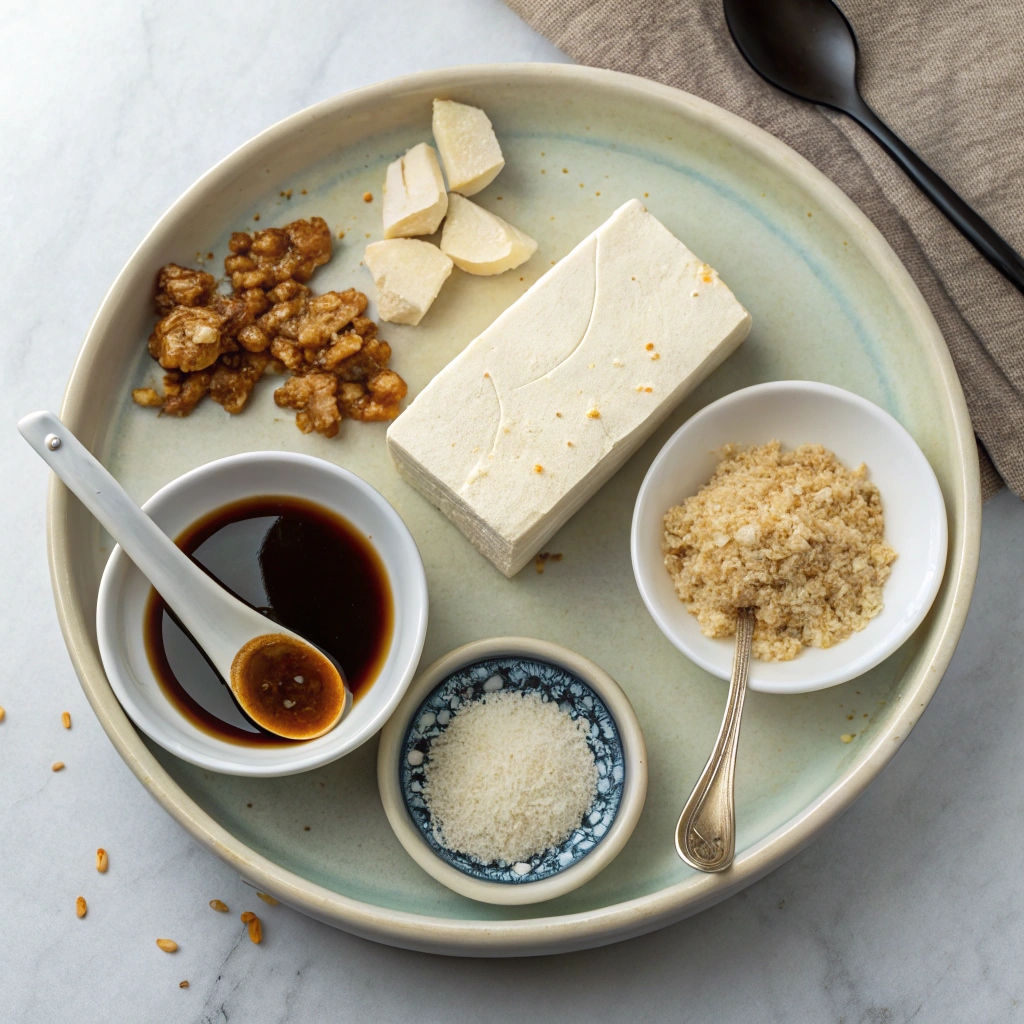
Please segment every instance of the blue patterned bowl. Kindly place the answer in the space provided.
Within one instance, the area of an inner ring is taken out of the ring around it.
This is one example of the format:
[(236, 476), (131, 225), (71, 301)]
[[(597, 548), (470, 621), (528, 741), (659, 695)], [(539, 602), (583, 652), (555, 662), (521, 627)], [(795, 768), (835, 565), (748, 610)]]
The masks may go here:
[[(603, 670), (585, 658), (555, 644), (527, 638), (498, 638), (470, 644), (450, 653), (430, 667), (414, 683), (383, 732), (378, 760), (378, 779), (382, 800), (391, 825), (408, 853), (431, 875), (457, 892), (482, 901), (505, 904), (535, 903), (574, 890), (606, 866), (623, 847), (638, 819), (646, 793), (647, 771), (644, 744), (637, 719), (623, 692)], [(430, 812), (422, 796), (425, 763), (432, 741), (446, 729), (455, 711), (496, 691), (538, 691), (544, 701), (554, 701), (574, 718), (590, 722), (587, 741), (598, 768), (598, 791), (581, 824), (561, 845), (520, 863), (484, 862), (445, 847), (437, 838)]]

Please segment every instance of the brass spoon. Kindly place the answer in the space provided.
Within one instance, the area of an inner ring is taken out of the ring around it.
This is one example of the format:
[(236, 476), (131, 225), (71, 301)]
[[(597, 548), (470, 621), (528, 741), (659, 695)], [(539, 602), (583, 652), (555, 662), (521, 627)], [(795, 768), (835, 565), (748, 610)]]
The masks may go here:
[(851, 26), (833, 0), (724, 0), (725, 18), (736, 45), (751, 67), (771, 84), (803, 100), (827, 106), (849, 115), (868, 131), (979, 252), (1014, 285), (1024, 293), (1024, 258), (872, 111), (858, 91), (856, 79), (857, 43)]
[(752, 609), (743, 609), (738, 612), (735, 650), (725, 714), (715, 745), (698, 781), (681, 814), (676, 831), (676, 851), (685, 862), (696, 869), (707, 872), (722, 872), (732, 864), (735, 852), (734, 774), (742, 710), (746, 691), (755, 617)]

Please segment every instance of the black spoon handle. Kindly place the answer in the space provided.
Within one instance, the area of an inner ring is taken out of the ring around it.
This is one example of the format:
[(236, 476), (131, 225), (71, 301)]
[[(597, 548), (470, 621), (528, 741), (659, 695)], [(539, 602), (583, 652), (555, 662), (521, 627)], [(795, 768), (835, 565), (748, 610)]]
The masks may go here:
[(888, 152), (918, 186), (977, 249), (995, 267), (1020, 291), (1024, 294), (1024, 258), (1003, 238), (928, 165), (881, 120), (864, 102), (847, 110), (848, 114), (861, 124)]

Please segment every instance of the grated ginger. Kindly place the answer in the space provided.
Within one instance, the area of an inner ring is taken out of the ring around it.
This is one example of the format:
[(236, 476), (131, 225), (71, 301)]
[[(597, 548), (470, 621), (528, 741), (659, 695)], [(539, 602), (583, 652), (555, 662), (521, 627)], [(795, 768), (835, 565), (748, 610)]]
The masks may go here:
[(457, 710), (446, 730), (433, 740), (426, 763), (423, 795), (432, 815), (435, 838), (447, 848), (467, 854), (481, 862), (520, 862), (562, 843), (580, 825), (597, 792), (598, 771), (587, 741), (589, 725), (535, 692), (494, 692)]
[(677, 593), (706, 636), (714, 638), (734, 635), (737, 610), (750, 606), (756, 613), (752, 656), (765, 661), (790, 661), (806, 646), (829, 648), (862, 629), (883, 609), (882, 592), (897, 553), (883, 542), (884, 521), (879, 490), (868, 480), (864, 464), (851, 472), (821, 445), (806, 444), (786, 453), (776, 441), (746, 450), (728, 444), (711, 480), (695, 495), (665, 513), (663, 553)]

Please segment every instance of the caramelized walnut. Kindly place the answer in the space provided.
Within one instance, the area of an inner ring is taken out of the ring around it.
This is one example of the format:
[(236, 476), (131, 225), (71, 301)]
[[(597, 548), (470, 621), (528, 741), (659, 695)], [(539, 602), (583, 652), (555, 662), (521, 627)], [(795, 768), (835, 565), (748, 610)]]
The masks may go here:
[(342, 417), (335, 397), (338, 385), (337, 377), (328, 373), (313, 373), (303, 376), (292, 377), (274, 392), (275, 403), (280, 407), (297, 409), (296, 424), (303, 433), (317, 432), (331, 438), (337, 434)]
[(246, 403), (255, 385), (271, 361), (270, 355), (266, 353), (254, 353), (245, 351), (224, 356), (214, 371), (209, 388), (210, 397), (228, 412), (234, 414), (239, 413)]
[(144, 407), (162, 407), (164, 399), (156, 390), (150, 387), (133, 389), (132, 394), (132, 398), (135, 403)]
[(200, 371), (187, 374), (174, 394), (167, 393), (163, 405), (164, 413), (181, 417), (188, 416), (209, 390), (213, 375), (213, 370), (205, 369)]
[(364, 339), (355, 332), (347, 332), (337, 337), (328, 347), (319, 350), (316, 354), (316, 365), (323, 369), (335, 372), (342, 362), (360, 351), (364, 343)]
[(165, 369), (179, 369), (186, 372), (202, 370), (212, 365), (221, 353), (229, 349), (221, 332), (226, 318), (210, 307), (195, 307), (177, 306), (157, 323), (149, 342), (149, 351)]
[(312, 298), (304, 306), (294, 317), (279, 327), (279, 333), (305, 349), (319, 349), (328, 344), (359, 315), (366, 309), (367, 297), (353, 288), (343, 292), (330, 291)]
[(290, 223), (283, 228), (271, 228), (256, 232), (253, 237), (239, 232), (233, 233), (229, 247), (232, 254), (225, 259), (225, 268), (231, 278), (232, 286), (236, 291), (253, 288), (271, 289), (285, 281), (305, 282), (311, 277), (316, 268), (328, 262), (331, 256), (331, 237), (329, 228), (323, 218), (315, 217), (308, 221), (301, 220)]
[(216, 288), (216, 281), (212, 274), (199, 270), (195, 270), (171, 263), (163, 267), (158, 274), (155, 301), (157, 312), (162, 316), (168, 314), (175, 306), (194, 307), (208, 304)]
[(361, 348), (357, 353), (341, 362), (334, 370), (342, 381), (365, 383), (387, 367), (391, 356), (391, 348), (387, 342), (374, 338), (365, 339)]
[(318, 217), (254, 233), (234, 232), (225, 263), (234, 291), (229, 295), (217, 293), (213, 275), (170, 263), (158, 275), (157, 305), (163, 315), (148, 343), (151, 355), (167, 370), (162, 396), (155, 388), (136, 388), (132, 397), (138, 405), (161, 407), (171, 415), (186, 416), (207, 393), (230, 413), (239, 413), (268, 364), (296, 374), (274, 393), (277, 405), (297, 410), (296, 422), (302, 432), (336, 436), (343, 414), (364, 421), (390, 420), (398, 415), (398, 405), (408, 392), (404, 381), (388, 368), (391, 346), (377, 338), (377, 325), (365, 315), (367, 297), (353, 288), (313, 296), (304, 282), (331, 257), (331, 238), (326, 223)]
[(289, 370), (297, 371), (303, 368), (305, 364), (304, 354), (302, 350), (292, 343), (277, 336), (270, 344), (270, 354)]

